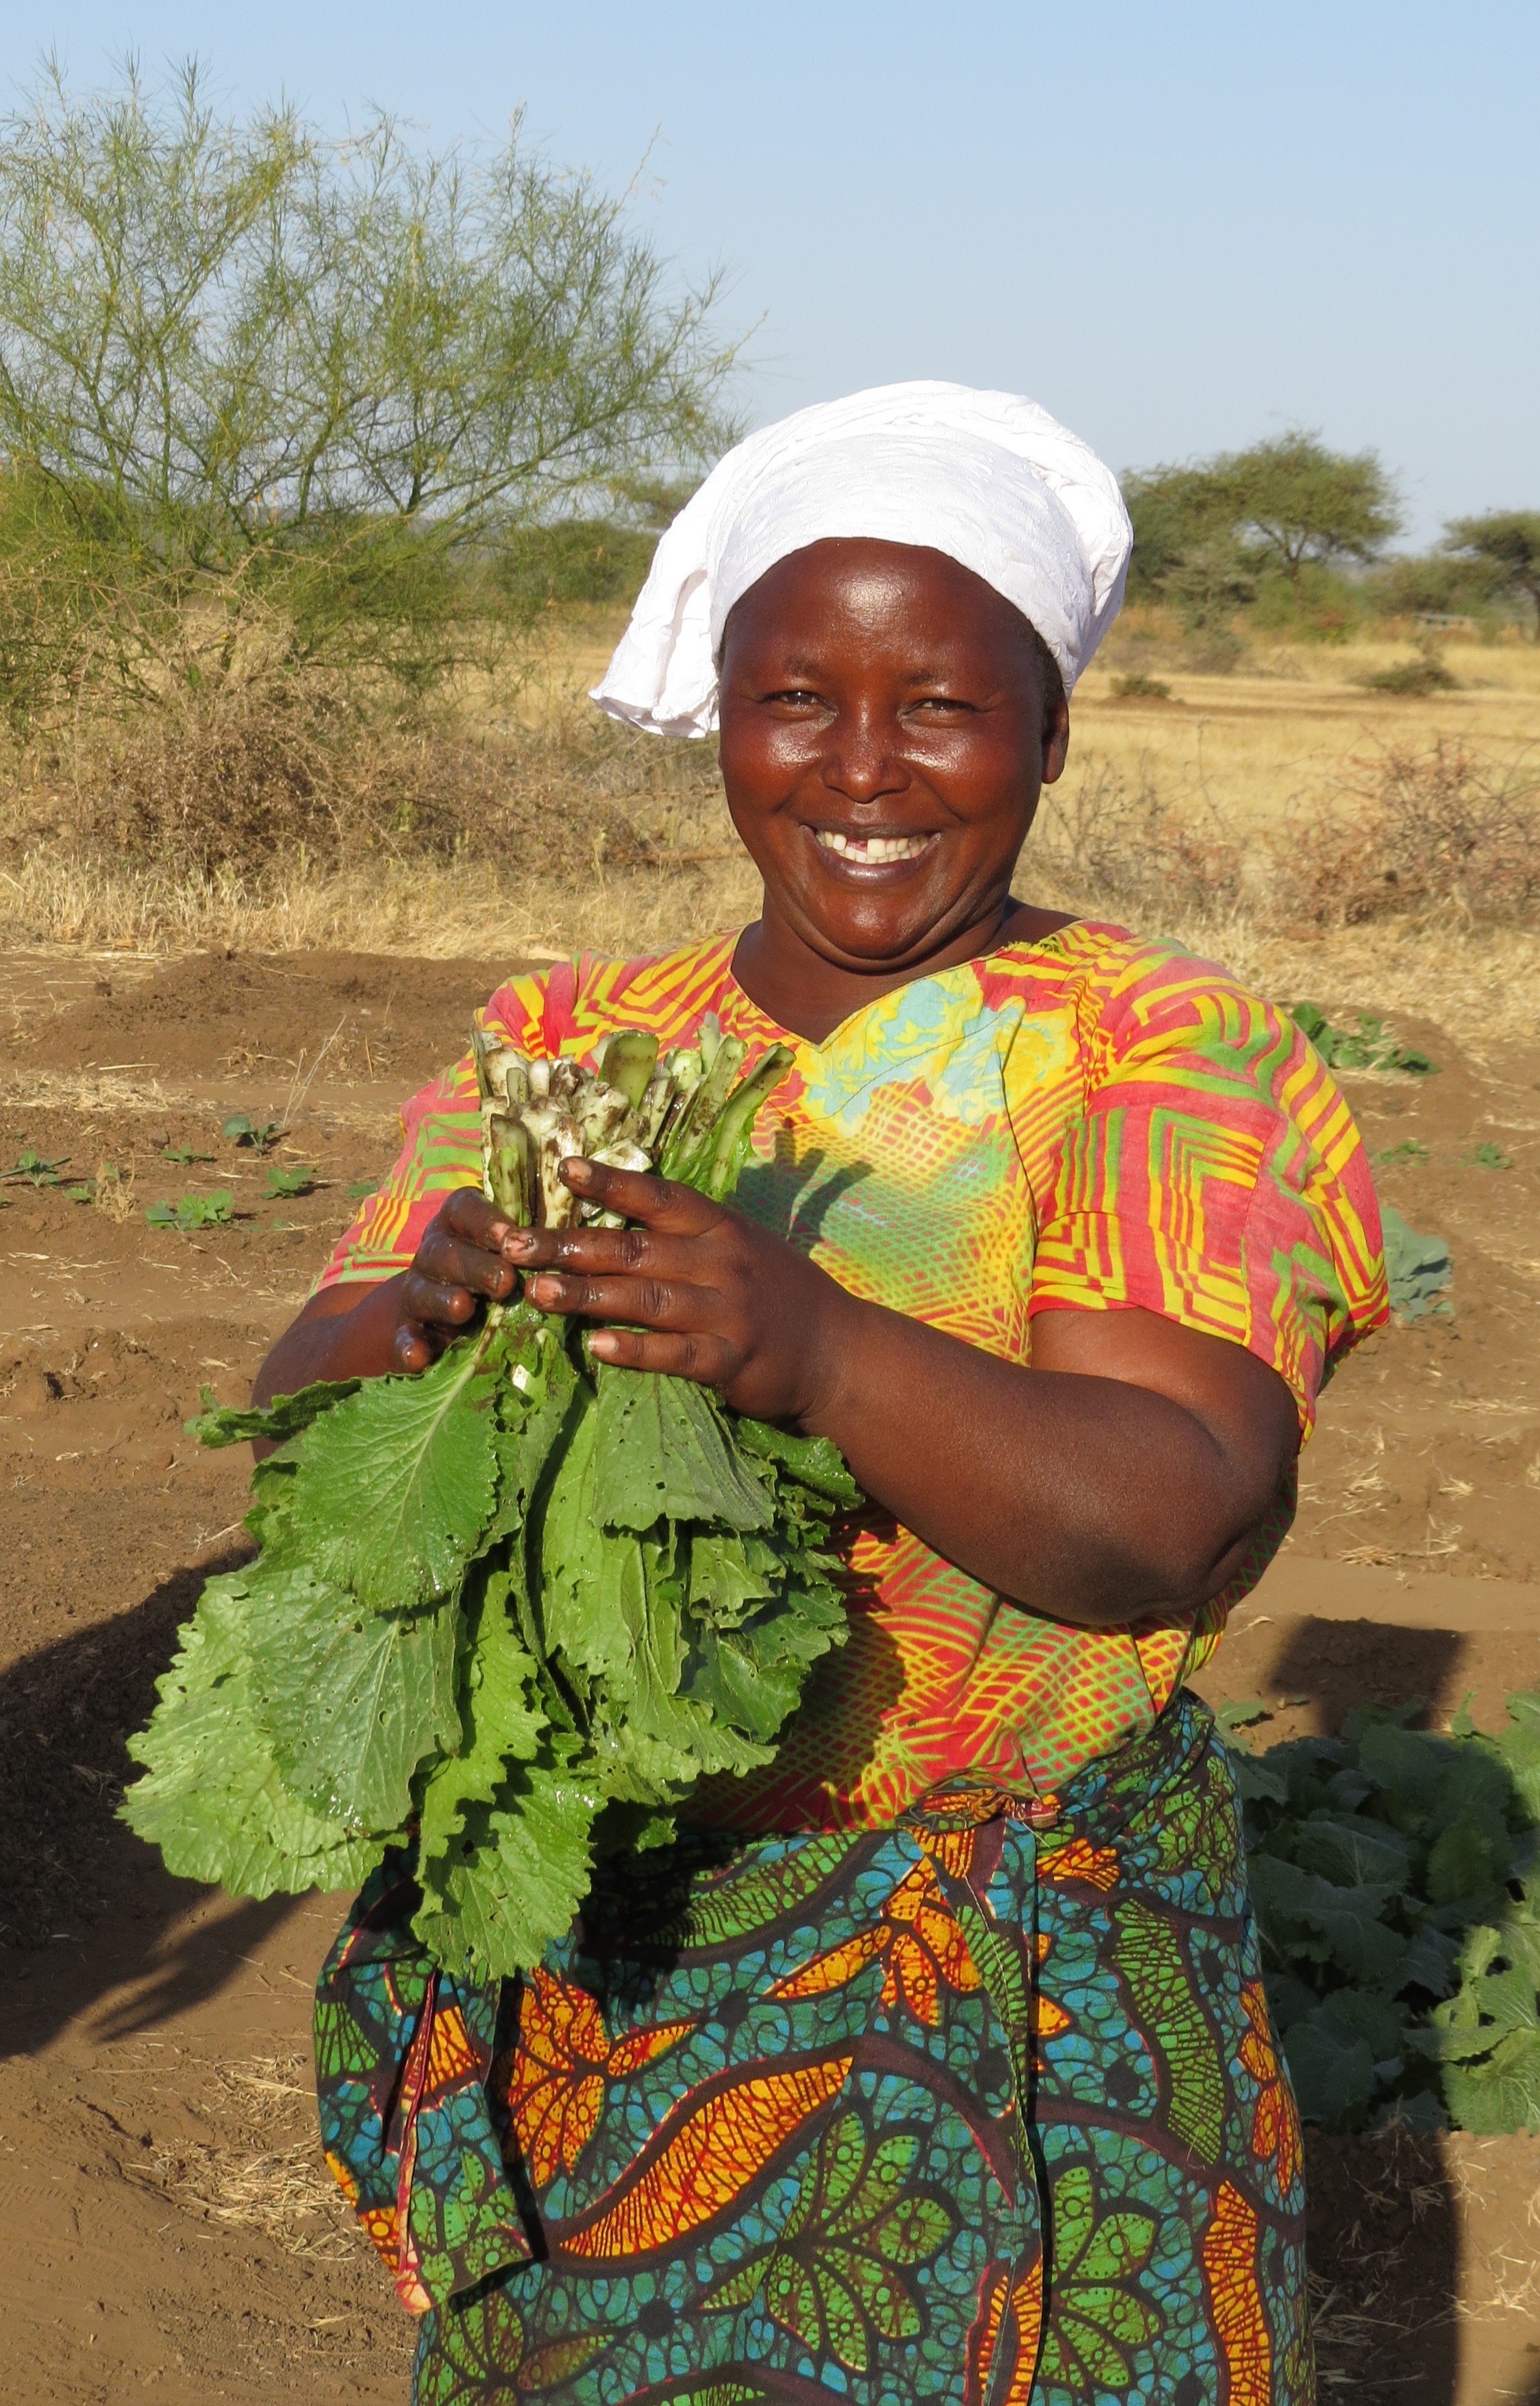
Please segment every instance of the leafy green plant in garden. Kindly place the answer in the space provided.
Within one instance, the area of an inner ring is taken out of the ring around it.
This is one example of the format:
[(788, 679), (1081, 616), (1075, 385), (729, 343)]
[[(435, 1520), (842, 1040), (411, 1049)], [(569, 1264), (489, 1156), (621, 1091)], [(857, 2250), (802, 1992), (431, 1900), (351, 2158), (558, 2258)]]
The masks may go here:
[(1416, 1320), (1431, 1310), (1446, 1314), (1453, 1309), (1448, 1292), (1453, 1278), (1452, 1256), (1447, 1240), (1437, 1236), (1418, 1234), (1393, 1207), (1380, 1203), (1382, 1236), (1391, 1306), (1399, 1320)]
[(1413, 1137), (1378, 1151), (1375, 1156), (1376, 1162), (1383, 1166), (1410, 1166), (1423, 1162), (1430, 1158), (1430, 1149), (1422, 1139)]
[(208, 1162), (216, 1158), (214, 1154), (198, 1152), (190, 1145), (184, 1144), (176, 1146), (168, 1145), (161, 1149), (160, 1158), (179, 1167), (186, 1168), (197, 1163)]
[[(498, 1975), (532, 1964), (582, 1902), (596, 1851), (663, 1842), (699, 1776), (764, 1766), (812, 1663), (844, 1637), (844, 1613), (827, 1541), (833, 1515), (860, 1497), (835, 1449), (736, 1415), (696, 1383), (594, 1364), (577, 1323), (552, 1323), (524, 1304), (496, 1307), (422, 1375), (315, 1387), (261, 1410), (207, 1409), (192, 1427), (215, 1446), (263, 1437), (278, 1449), (258, 1466), (248, 1526), (261, 1550), (255, 1563), (208, 1581), (148, 1728), (130, 1745), (148, 1775), (127, 1791), (124, 1816), (177, 1873), (255, 1896), (357, 1883), (392, 1847), (409, 1850), (421, 1895), (415, 1931), (439, 1962)], [(528, 1061), (475, 1034), (487, 1191), (516, 1218), (570, 1225), (584, 1207), (556, 1173), (576, 1153), (623, 1168), (651, 1164), (718, 1198), (734, 1188), (759, 1105), (790, 1061), (779, 1046), (742, 1079), (744, 1048), (707, 1021), (699, 1048), (658, 1056), (654, 1038), (616, 1036), (597, 1076), (570, 1061)]]
[(1418, 1708), (1364, 1706), (1349, 1715), (1339, 1738), (1299, 1738), (1253, 1755), (1235, 1733), (1248, 1707), (1230, 1715), (1229, 1741), (1245, 1806), (1247, 1847), (1270, 1999), (1304, 2118), (1340, 2130), (1401, 2117), (1423, 2128), (1451, 2123), (1483, 2134), (1540, 2127), (1540, 1693), (1511, 1695), (1505, 1729), (1484, 1734), (1462, 1713), (1448, 1735), (1410, 1729)]
[(186, 1195), (174, 1205), (166, 1201), (157, 1202), (147, 1209), (145, 1216), (149, 1226), (174, 1228), (182, 1233), (193, 1233), (208, 1227), (229, 1225), (233, 1216), (233, 1196), (230, 1190), (218, 1190), (206, 1196)]
[(1290, 1007), (1290, 1014), (1329, 1068), (1352, 1070), (1396, 1070), (1417, 1075), (1435, 1074), (1437, 1066), (1423, 1051), (1404, 1047), (1387, 1033), (1382, 1018), (1359, 1011), (1356, 1029), (1346, 1030), (1334, 1026), (1318, 1006), (1307, 999)]
[(1504, 1152), (1499, 1144), (1491, 1140), (1485, 1140), (1476, 1146), (1467, 1158), (1467, 1165), (1493, 1169), (1507, 1169), (1513, 1167), (1512, 1158)]
[(301, 1164), (287, 1168), (277, 1165), (269, 1166), (263, 1199), (291, 1199), (308, 1195), (314, 1188), (318, 1173), (317, 1166)]
[(59, 1174), (68, 1162), (69, 1155), (47, 1159), (29, 1148), (22, 1152), (10, 1168), (0, 1173), (0, 1182), (25, 1182), (36, 1189), (59, 1186), (64, 1182)]
[(260, 1155), (264, 1155), (287, 1131), (283, 1123), (277, 1120), (253, 1120), (247, 1113), (232, 1114), (222, 1124), (220, 1133), (223, 1140), (252, 1149)]

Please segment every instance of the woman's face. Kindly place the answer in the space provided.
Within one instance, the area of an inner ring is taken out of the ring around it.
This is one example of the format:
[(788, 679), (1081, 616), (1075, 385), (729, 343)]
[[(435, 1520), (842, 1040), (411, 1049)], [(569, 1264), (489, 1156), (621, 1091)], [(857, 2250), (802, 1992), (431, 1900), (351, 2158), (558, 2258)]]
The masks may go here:
[(1069, 734), (1065, 703), (1045, 715), (1043, 666), (1026, 620), (982, 578), (937, 550), (867, 539), (821, 541), (779, 561), (737, 602), (727, 624), (721, 667), (721, 764), (732, 820), (765, 880), (768, 910), (827, 962), (863, 970), (922, 960), (1000, 912), (1043, 785), (1062, 773)]

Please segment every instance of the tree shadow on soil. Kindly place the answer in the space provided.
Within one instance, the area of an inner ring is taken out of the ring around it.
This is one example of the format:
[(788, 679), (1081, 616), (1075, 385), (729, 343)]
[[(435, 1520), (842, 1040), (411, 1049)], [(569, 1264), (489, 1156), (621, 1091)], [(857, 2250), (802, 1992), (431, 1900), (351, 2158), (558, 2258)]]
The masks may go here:
[(166, 1874), (157, 1856), (115, 1819), (124, 1782), (134, 1773), (125, 1740), (147, 1721), (155, 1701), (155, 1682), (172, 1659), (178, 1625), (190, 1619), (205, 1578), (249, 1558), (246, 1548), (173, 1574), (136, 1606), (23, 1659), (0, 1677), (0, 1980), (6, 1992), (0, 2053), (33, 2052), (112, 1990), (124, 1989), (94, 2033), (104, 2039), (131, 2036), (217, 1993), (240, 1969), (244, 1958), (296, 1907), (291, 1898), (242, 1904), (190, 1924), (188, 1911), (211, 1891)]

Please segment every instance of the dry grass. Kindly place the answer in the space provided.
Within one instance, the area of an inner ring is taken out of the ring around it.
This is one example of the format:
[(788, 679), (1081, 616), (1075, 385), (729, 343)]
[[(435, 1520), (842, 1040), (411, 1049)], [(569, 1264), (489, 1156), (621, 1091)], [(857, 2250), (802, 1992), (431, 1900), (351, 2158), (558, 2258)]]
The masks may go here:
[[(66, 782), (14, 760), (8, 790), (0, 781), (0, 941), (167, 955), (219, 944), (270, 952), (322, 946), (436, 955), (658, 950), (753, 915), (757, 884), (726, 818), (711, 744), (666, 743), (613, 727), (583, 700), (619, 628), (617, 614), (590, 609), (553, 624), (544, 653), (516, 676), (465, 683), (454, 723), (372, 736), (323, 779), (316, 732), (289, 729), (304, 775), (284, 787), (297, 815), (266, 849), (258, 839), (282, 755), (254, 734), (246, 833), (219, 859), (177, 839), (194, 814), (232, 816), (233, 756), (192, 722), (185, 757), (159, 727), (143, 731), (110, 844), (71, 814)], [(1107, 699), (1112, 674), (1136, 672), (1138, 625), (1077, 694), (1071, 770), (1047, 802), (1022, 865), (1018, 891), (1179, 937), (1271, 995), (1436, 1018), (1476, 1049), (1533, 1037), (1532, 993), (1540, 960), (1533, 774), (1513, 739), (1540, 731), (1540, 646), (1450, 646), (1466, 686), (1479, 662), (1514, 719), (1503, 740), (1458, 741), (1438, 713), (1469, 694), (1370, 704), (1348, 683), (1394, 646), (1278, 647), (1245, 676), (1198, 680), (1172, 672), (1179, 701), (1201, 685), (1224, 705), (1197, 712)], [(1274, 806), (1286, 792), (1292, 804), (1281, 846)]]
[(357, 2245), (349, 2215), (322, 2163), (314, 2127), (314, 2086), (308, 2058), (291, 2055), (212, 2066), (217, 2092), (211, 2102), (221, 2130), (219, 2142), (154, 2148), (124, 2163), (125, 2174), (152, 2187), (183, 2210), (232, 2228), (259, 2231), (292, 2255), (332, 2260), (351, 2257)]
[[(1075, 753), (1092, 754), (1119, 772), (1129, 788), (1151, 783), (1184, 812), (1202, 804), (1245, 832), (1294, 818), (1303, 803), (1349, 784), (1363, 785), (1390, 746), (1424, 752), (1441, 740), (1467, 751), (1483, 768), (1499, 772), (1530, 750), (1540, 756), (1540, 644), (1451, 642), (1440, 655), (1457, 682), (1453, 690), (1409, 697), (1367, 692), (1363, 680), (1420, 658), (1411, 639), (1335, 645), (1286, 644), (1258, 637), (1233, 675), (1194, 673), (1177, 641), (1142, 612), (1130, 612), (1075, 692)], [(1169, 686), (1169, 699), (1116, 696), (1117, 682), (1140, 675)]]

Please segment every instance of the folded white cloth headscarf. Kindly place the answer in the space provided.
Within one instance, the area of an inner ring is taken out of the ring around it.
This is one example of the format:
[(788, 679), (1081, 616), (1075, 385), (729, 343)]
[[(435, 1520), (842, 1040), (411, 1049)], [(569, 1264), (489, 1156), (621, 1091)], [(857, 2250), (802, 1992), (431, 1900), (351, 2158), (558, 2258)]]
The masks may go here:
[(883, 386), (800, 411), (746, 438), (721, 460), (662, 537), (627, 631), (591, 698), (608, 714), (653, 732), (701, 736), (716, 726), (717, 657), (732, 604), (781, 558), (827, 537), (869, 537), (939, 549), (961, 562), (1008, 598), (1030, 621), (1056, 658), (1069, 690), (1121, 607), (1132, 531), (1115, 476), (1088, 446), (1027, 398), (934, 380)]

